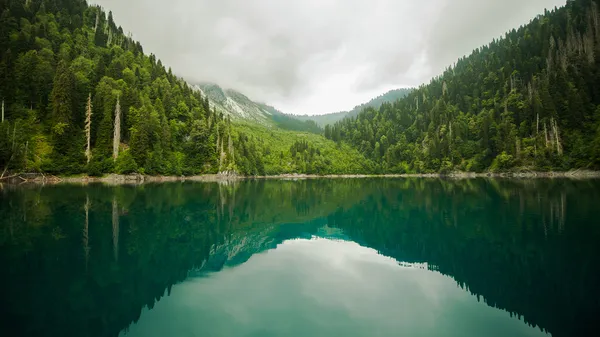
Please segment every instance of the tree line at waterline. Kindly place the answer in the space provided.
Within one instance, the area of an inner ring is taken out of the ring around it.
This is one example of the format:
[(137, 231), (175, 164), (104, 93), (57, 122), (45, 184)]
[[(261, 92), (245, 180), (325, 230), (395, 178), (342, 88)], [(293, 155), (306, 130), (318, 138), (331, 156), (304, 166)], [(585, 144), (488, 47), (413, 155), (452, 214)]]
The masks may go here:
[(213, 105), (207, 96), (190, 86), (153, 55), (144, 54), (142, 46), (114, 22), (112, 14), (83, 0), (0, 0), (0, 173), (1, 177), (22, 172), (45, 172), (55, 174), (75, 174), (136, 173), (161, 175), (190, 175), (231, 171), (247, 175), (294, 173), (324, 174), (425, 173), (460, 171), (559, 170), (600, 169), (600, 14), (597, 3), (591, 0), (570, 0), (566, 6), (546, 12), (525, 25), (462, 58), (440, 76), (392, 103), (384, 103), (378, 108), (367, 107), (356, 116), (325, 126), (323, 134), (286, 130), (276, 126), (255, 125), (251, 122), (233, 122)]

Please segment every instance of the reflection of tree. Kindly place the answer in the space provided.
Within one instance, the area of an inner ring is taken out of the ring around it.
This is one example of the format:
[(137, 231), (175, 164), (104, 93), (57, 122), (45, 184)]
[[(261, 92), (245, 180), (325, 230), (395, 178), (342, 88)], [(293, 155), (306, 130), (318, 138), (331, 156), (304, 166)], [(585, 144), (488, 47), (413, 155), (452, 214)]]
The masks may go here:
[[(113, 336), (138, 318), (144, 306), (152, 306), (172, 285), (186, 278), (187, 271), (207, 259), (212, 242), (217, 236), (209, 233), (215, 220), (215, 200), (202, 194), (214, 194), (214, 186), (193, 187), (178, 185), (164, 186), (145, 186), (139, 189), (127, 187), (99, 187), (82, 188), (66, 186), (39, 189), (21, 189), (0, 195), (0, 215), (8, 215), (0, 219), (0, 263), (9, 267), (1, 279), (0, 326), (12, 336), (24, 335), (65, 336)], [(60, 230), (61, 236), (51, 236), (56, 227)], [(184, 201), (189, 204), (182, 208), (177, 206)], [(83, 213), (78, 201), (84, 200)], [(89, 247), (94, 247), (94, 254), (89, 255)], [(22, 217), (26, 210), (28, 214), (27, 221)], [(9, 234), (12, 226), (14, 235)]]
[(570, 336), (579, 335), (595, 326), (594, 313), (600, 312), (600, 306), (595, 299), (600, 295), (595, 285), (600, 284), (600, 277), (594, 268), (600, 261), (600, 248), (597, 244), (600, 234), (600, 229), (595, 225), (596, 203), (600, 196), (597, 182), (497, 180), (492, 183), (472, 180), (460, 181), (407, 180), (368, 196), (367, 200), (346, 210), (340, 210), (329, 217), (330, 225), (340, 228), (353, 239), (401, 261), (416, 262), (428, 262), (432, 268), (452, 277), (463, 287), (484, 300), (489, 305), (504, 309), (530, 323), (546, 329), (556, 336)]
[(84, 204), (85, 216), (85, 220), (83, 232), (83, 237), (82, 239), (85, 259), (85, 263), (86, 269), (87, 271), (89, 260), (89, 255), (90, 251), (89, 242), (89, 214), (90, 204), (89, 197), (86, 193), (86, 203)]
[(451, 276), (461, 285), (491, 305), (504, 309), (548, 330), (556, 335), (576, 335), (591, 324), (598, 309), (598, 276), (596, 270), (600, 257), (597, 245), (600, 229), (595, 224), (595, 201), (600, 199), (599, 183), (590, 181), (446, 180), (374, 179), (362, 180), (245, 181), (226, 184), (148, 184), (136, 187), (112, 186), (28, 188), (0, 190), (0, 263), (8, 267), (0, 280), (0, 327), (29, 327), (9, 335), (113, 336), (138, 319), (144, 306), (150, 307), (192, 270), (203, 269), (217, 271), (225, 264), (233, 265), (245, 262), (252, 254), (268, 249), (289, 238), (308, 237), (326, 225), (343, 230), (345, 236), (404, 262), (428, 262), (431, 268)]
[(119, 244), (119, 217), (118, 204), (116, 198), (116, 196), (114, 196), (112, 202), (112, 234), (113, 254), (116, 262), (117, 260), (118, 262)]

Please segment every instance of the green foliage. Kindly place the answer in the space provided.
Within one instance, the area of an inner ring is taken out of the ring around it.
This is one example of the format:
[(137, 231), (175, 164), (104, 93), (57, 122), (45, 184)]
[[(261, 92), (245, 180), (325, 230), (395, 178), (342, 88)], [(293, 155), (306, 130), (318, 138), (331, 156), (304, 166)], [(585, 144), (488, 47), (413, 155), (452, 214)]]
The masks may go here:
[(513, 156), (506, 153), (507, 152), (503, 152), (497, 156), (492, 163), (490, 170), (495, 172), (496, 171), (502, 171), (507, 170), (513, 166), (514, 162)]
[(317, 134), (321, 134), (322, 130), (317, 124), (317, 123), (311, 120), (304, 121), (300, 121), (293, 116), (282, 114), (272, 114), (271, 118), (275, 123), (279, 127), (286, 130), (306, 132), (311, 132)]
[[(5, 122), (1, 125), (0, 154), (0, 167), (13, 171), (46, 171), (58, 174), (86, 173), (97, 175), (114, 172), (129, 173), (137, 171), (155, 174), (215, 173), (217, 160), (215, 146), (218, 130), (217, 125), (224, 123), (222, 116), (209, 109), (206, 98), (168, 71), (154, 55), (145, 55), (140, 44), (123, 34), (123, 30), (98, 6), (90, 6), (79, 0), (60, 1), (60, 7), (53, 3), (34, 1), (9, 1), (10, 6), (4, 8), (0, 20), (0, 98), (5, 104)], [(120, 147), (132, 149), (122, 152), (115, 164), (112, 156), (115, 122), (115, 108), (118, 97), (121, 106)], [(84, 153), (87, 142), (85, 128), (87, 98), (91, 93), (92, 99), (91, 135), (92, 161), (87, 165)]]
[[(477, 49), (469, 56), (463, 58), (427, 85), (423, 85), (398, 101), (364, 109), (356, 118), (346, 119), (326, 127), (324, 133), (327, 138), (337, 142), (347, 142), (377, 164), (383, 172), (393, 173), (402, 171), (446, 173), (455, 169), (478, 172), (515, 169), (562, 170), (581, 168), (599, 169), (598, 155), (600, 146), (595, 112), (600, 106), (598, 44), (600, 14), (596, 0), (570, 0), (565, 7), (546, 12), (517, 30), (513, 29), (503, 38)], [(410, 170), (403, 168), (407, 162)]]
[[(170, 71), (153, 55), (145, 55), (140, 44), (128, 37), (102, 9), (79, 0), (66, 0), (58, 2), (9, 0), (0, 15), (0, 98), (5, 104), (5, 122), (0, 127), (0, 168), (12, 171), (47, 171), (57, 174), (131, 172), (174, 175), (231, 172), (253, 175), (290, 173), (332, 174), (369, 173), (447, 173), (455, 170), (472, 171), (599, 169), (600, 165), (600, 51), (600, 13), (594, 0), (570, 0), (565, 7), (546, 12), (520, 28), (463, 58), (429, 83), (413, 90), (398, 90), (379, 97), (341, 117), (348, 117), (321, 130), (316, 121), (300, 122), (267, 106), (276, 127), (232, 123), (211, 108), (208, 99)], [(127, 149), (116, 162), (112, 158), (117, 98), (121, 105), (119, 147)], [(91, 93), (93, 105), (90, 135), (92, 161), (88, 164), (84, 155), (87, 144), (86, 102)]]
[(116, 173), (123, 174), (129, 174), (137, 172), (138, 166), (134, 159), (129, 150), (125, 150), (127, 151), (122, 152), (116, 161), (115, 165), (115, 169)]
[[(277, 174), (290, 174), (294, 173), (309, 174), (368, 174), (375, 173), (374, 164), (349, 146), (345, 144), (338, 144), (323, 137), (312, 133), (300, 133), (277, 129), (267, 129), (258, 125), (246, 124), (240, 124), (235, 127), (247, 139), (245, 143), (250, 142), (254, 145), (245, 146), (249, 148), (255, 147), (253, 151), (258, 154), (257, 160), (261, 160), (264, 167), (264, 174), (270, 175)], [(243, 170), (239, 173), (248, 173)]]
[(309, 132), (317, 134), (322, 134), (323, 130), (315, 121), (311, 120), (304, 120), (299, 116), (285, 114), (281, 112), (273, 107), (265, 104), (259, 104), (260, 107), (270, 113), (271, 119), (275, 124), (277, 126), (283, 129), (292, 131)]

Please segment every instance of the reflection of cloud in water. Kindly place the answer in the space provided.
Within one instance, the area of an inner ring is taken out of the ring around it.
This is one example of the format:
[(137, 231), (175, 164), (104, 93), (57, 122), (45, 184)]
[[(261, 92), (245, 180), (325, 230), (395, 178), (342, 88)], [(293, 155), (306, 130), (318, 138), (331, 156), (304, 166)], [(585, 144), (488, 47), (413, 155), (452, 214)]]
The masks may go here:
[[(130, 327), (128, 334), (135, 336), (195, 335), (218, 336), (278, 336), (282, 335), (303, 336), (395, 336), (401, 333), (424, 336), (433, 335), (460, 336), (465, 335), (527, 336), (541, 333), (516, 319), (511, 319), (506, 312), (489, 307), (458, 287), (452, 279), (435, 272), (422, 269), (422, 265), (400, 264), (395, 260), (352, 242), (314, 237), (310, 240), (300, 239), (286, 241), (263, 254), (253, 255), (246, 263), (220, 271), (205, 278), (193, 278), (173, 288), (171, 296), (163, 299), (150, 311), (144, 310), (140, 322)], [(503, 327), (494, 331), (486, 331), (489, 326)]]

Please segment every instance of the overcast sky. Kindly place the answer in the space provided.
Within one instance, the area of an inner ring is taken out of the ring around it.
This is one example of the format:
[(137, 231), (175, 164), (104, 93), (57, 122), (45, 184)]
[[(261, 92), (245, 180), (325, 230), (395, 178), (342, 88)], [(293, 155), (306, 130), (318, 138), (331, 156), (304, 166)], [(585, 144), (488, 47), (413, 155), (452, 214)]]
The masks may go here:
[(318, 114), (347, 110), (391, 89), (418, 85), (427, 82), (461, 57), (507, 31), (527, 22), (545, 9), (563, 5), (565, 0), (255, 0), (91, 0), (114, 13), (115, 22), (141, 42), (146, 53), (154, 53), (177, 74), (192, 82), (211, 82), (240, 91), (252, 99), (270, 104), (287, 113), (302, 114)]

